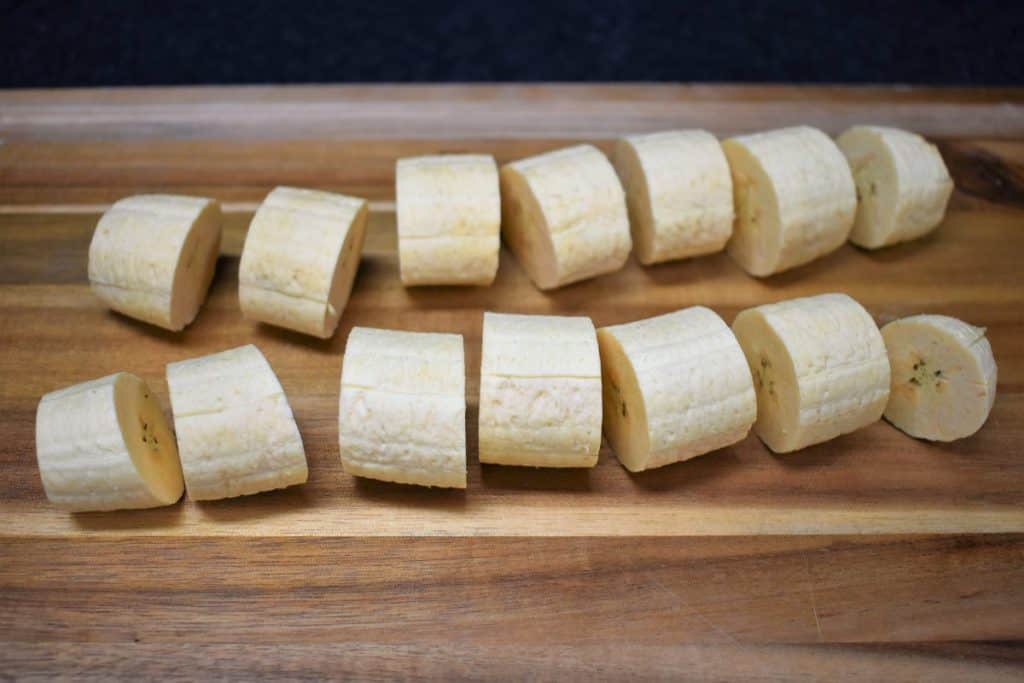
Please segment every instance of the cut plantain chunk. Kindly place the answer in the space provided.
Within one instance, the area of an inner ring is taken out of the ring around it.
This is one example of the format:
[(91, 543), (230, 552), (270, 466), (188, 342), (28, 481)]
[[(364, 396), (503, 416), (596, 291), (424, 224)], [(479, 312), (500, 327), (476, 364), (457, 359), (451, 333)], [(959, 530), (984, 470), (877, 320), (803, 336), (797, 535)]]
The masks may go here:
[(600, 360), (595, 330), (590, 318), (484, 313), (479, 412), (479, 458), (482, 463), (544, 467), (592, 467), (597, 463), (601, 440), (602, 409)]
[(805, 264), (837, 249), (845, 243), (853, 224), (857, 207), (855, 186), (846, 159), (833, 141), (819, 129), (801, 126), (736, 137), (722, 142), (732, 175), (736, 216), (734, 232), (726, 248), (734, 260), (752, 276), (766, 276)]
[(691, 257), (721, 251), (732, 234), (734, 215), (732, 183), (728, 164), (719, 142), (712, 134), (702, 130), (683, 130), (632, 136), (618, 140), (612, 159), (626, 192), (633, 243), (639, 262), (647, 264)]
[(501, 206), (497, 165), (491, 155), (452, 154), (399, 159), (396, 166), (396, 210), (401, 281), (406, 285), (489, 285), (495, 278), (499, 261)]
[(873, 249), (918, 238), (930, 232), (942, 221), (954, 185), (937, 148), (918, 135), (898, 129), (875, 126), (855, 126), (842, 134), (837, 141), (851, 168), (859, 200), (855, 223), (849, 237), (850, 241), (862, 247)]
[(203, 198), (165, 195), (139, 195), (119, 200), (100, 218), (89, 248), (88, 276), (91, 288), (97, 297), (113, 310), (172, 331), (179, 331), (194, 320), (205, 298), (213, 276), (221, 242), (221, 212), (217, 201)]
[(339, 409), (339, 443), (344, 471), (352, 475), (408, 484), (460, 488), (466, 488), (465, 365), (462, 335), (408, 332), (354, 327), (348, 338), (343, 363)]
[(829, 440), (875, 422), (881, 417), (889, 395), (890, 368), (881, 334), (872, 318), (860, 304), (845, 294), (825, 294), (764, 305), (741, 312), (734, 321), (733, 329), (745, 354), (754, 380), (758, 413), (754, 431), (770, 449), (780, 454)]
[(589, 145), (579, 145), (506, 164), (501, 170), (502, 230), (506, 242), (534, 284), (543, 291), (620, 269), (628, 257), (631, 247), (628, 216), (623, 189), (610, 162), (599, 150)]
[(648, 319), (599, 329), (598, 334), (603, 375), (604, 431), (616, 456), (628, 470), (636, 472), (692, 458), (737, 442), (745, 438), (756, 418), (756, 398), (746, 359), (734, 335), (721, 318), (709, 309), (698, 306)]
[(301, 437), (281, 385), (263, 354), (252, 344), (225, 351), (167, 365), (167, 376), (183, 473), (189, 497), (195, 500), (221, 499), (281, 488), (305, 482), (309, 473)]
[(36, 420), (36, 446), (38, 463), (46, 495), (53, 504), (72, 511), (98, 511), (145, 508), (169, 505), (180, 499), (183, 491), (183, 479), (174, 437), (157, 402), (144, 382), (137, 376), (122, 372), (46, 394), (39, 403)]
[(363, 199), (315, 190), (279, 187), (270, 193), (254, 215), (246, 237), (239, 268), (239, 295), (242, 312), (248, 318), (322, 338), (332, 337), (348, 299), (360, 260), (367, 224), (367, 202)]
[(974, 327), (955, 318), (939, 315), (916, 315), (888, 323), (881, 330), (889, 357), (892, 371), (890, 398), (885, 410), (885, 419), (911, 436), (934, 441), (950, 441), (970, 436), (979, 430), (987, 419), (995, 401), (997, 378), (997, 367), (984, 328)]

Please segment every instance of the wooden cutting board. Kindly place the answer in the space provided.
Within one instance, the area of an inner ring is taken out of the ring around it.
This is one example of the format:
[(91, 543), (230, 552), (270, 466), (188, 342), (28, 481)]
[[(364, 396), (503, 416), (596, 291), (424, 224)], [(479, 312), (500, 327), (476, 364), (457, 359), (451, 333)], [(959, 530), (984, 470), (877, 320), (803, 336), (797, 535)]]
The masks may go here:
[[(1021, 680), (1024, 664), (1024, 90), (556, 85), (522, 86), (212, 88), (0, 92), (0, 614), (0, 675), (92, 675), (100, 678), (233, 677), (650, 678), (728, 680), (767, 678), (910, 680)], [(605, 448), (592, 472), (480, 467), (474, 447), (482, 311), (587, 314), (599, 327), (703, 303), (730, 321), (742, 307), (828, 291), (847, 292), (882, 322), (916, 312), (943, 312), (986, 327), (999, 365), (999, 395), (987, 426), (972, 438), (948, 446), (916, 442), (884, 423), (794, 454), (774, 457), (754, 437), (706, 457), (637, 475), (628, 474)], [(957, 184), (945, 223), (924, 240), (870, 254), (849, 246), (810, 265), (763, 281), (747, 277), (724, 254), (644, 269), (631, 261), (623, 271), (549, 293), (538, 292), (506, 251), (494, 287), (403, 289), (397, 276), (392, 167), (400, 155), (469, 151), (494, 153), (499, 163), (584, 140), (606, 150), (620, 134), (695, 126), (724, 135), (808, 122), (833, 134), (862, 121), (907, 127), (937, 141)], [(305, 486), (240, 499), (135, 512), (71, 515), (52, 509), (44, 500), (34, 456), (34, 412), (43, 392), (123, 369), (149, 381), (169, 414), (164, 364), (251, 342), (261, 347), (284, 384), (306, 445), (311, 477)], [(469, 487), (465, 492), (427, 490), (351, 478), (340, 469), (336, 429), (340, 357), (350, 327), (358, 325), (464, 334), (467, 356)], [(371, 231), (351, 301), (333, 340), (320, 341), (244, 321), (237, 306), (238, 253), (254, 206), (276, 184), (318, 187), (372, 199)], [(174, 335), (108, 312), (89, 294), (86, 249), (99, 214), (120, 196), (154, 191), (212, 196), (224, 201), (227, 217), (225, 248), (207, 304), (187, 331)]]

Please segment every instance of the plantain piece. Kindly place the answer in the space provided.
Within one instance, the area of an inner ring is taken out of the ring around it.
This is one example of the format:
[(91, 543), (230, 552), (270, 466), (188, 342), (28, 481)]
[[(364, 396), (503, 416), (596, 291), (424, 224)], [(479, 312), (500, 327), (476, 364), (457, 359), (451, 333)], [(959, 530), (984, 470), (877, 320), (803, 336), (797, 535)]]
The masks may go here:
[(757, 417), (755, 391), (745, 356), (732, 332), (720, 317), (706, 307), (697, 306), (644, 320), (598, 329), (603, 381), (604, 431), (614, 453), (628, 470), (637, 472), (692, 458), (735, 443), (745, 438)]
[(482, 463), (544, 467), (593, 467), (597, 463), (601, 440), (602, 409), (600, 360), (595, 330), (589, 317), (575, 317), (500, 314), (484, 313), (479, 408), (479, 458)]
[(625, 189), (632, 233), (632, 240), (638, 260), (644, 265), (718, 252), (724, 248), (732, 233), (734, 216), (732, 184), (728, 163), (717, 139), (704, 130), (681, 130), (631, 136), (618, 140), (613, 155), (613, 163)]
[(498, 170), (492, 155), (450, 154), (399, 159), (396, 166), (396, 192), (398, 243), (401, 279), (404, 285), (490, 285), (495, 278), (499, 262), (501, 207)]
[(755, 432), (770, 449), (779, 453), (794, 451), (854, 431), (879, 420), (889, 397), (890, 367), (882, 337), (873, 319), (861, 305), (845, 294), (824, 294), (764, 305), (741, 312), (734, 321), (733, 330), (745, 354), (754, 380), (758, 411)]
[(213, 276), (220, 247), (222, 217), (219, 204), (212, 199), (166, 195), (138, 195), (119, 200), (102, 216), (94, 232), (89, 251), (88, 276), (93, 293), (110, 308), (123, 314), (172, 331), (179, 331), (194, 320), (205, 298)]
[(880, 330), (888, 353), (892, 372), (890, 397), (884, 415), (889, 422), (911, 436), (934, 441), (951, 441), (969, 436), (977, 432), (987, 420), (996, 396), (997, 368), (990, 344), (985, 336), (985, 329), (973, 326), (955, 318), (939, 315), (916, 315), (889, 323)]
[(918, 135), (898, 129), (876, 126), (856, 126), (847, 130), (836, 141), (847, 159), (854, 177), (859, 201), (855, 222), (849, 237), (851, 242), (865, 248), (874, 249), (919, 238), (932, 231), (943, 219), (948, 201), (953, 189), (953, 182), (937, 148)]
[(258, 348), (251, 344), (233, 349), (167, 365), (167, 377), (183, 474), (189, 497), (195, 500), (215, 500), (281, 488), (305, 482), (308, 474), (303, 444), (289, 404), (278, 379)]
[(592, 145), (580, 145), (505, 164), (501, 169), (502, 233), (511, 250), (535, 285), (544, 291), (620, 269), (628, 257), (631, 247), (628, 217), (623, 190), (612, 166), (606, 157)]
[(817, 129), (801, 126), (736, 137), (722, 142), (729, 163), (733, 182), (736, 217), (734, 231), (726, 248), (734, 260), (751, 275), (760, 277), (782, 272), (814, 260), (837, 249), (845, 243), (853, 225), (857, 206), (855, 189), (850, 170), (841, 151), (829, 137)]
[(184, 486), (174, 437), (157, 402), (143, 380), (132, 374), (121, 372), (45, 394), (38, 405), (36, 420), (36, 447), (38, 464), (46, 496), (54, 505), (72, 511), (102, 511), (159, 507), (172, 504), (181, 498)]
[(453, 334), (421, 333), (354, 327), (349, 336), (343, 362), (339, 407), (339, 442), (343, 467), (348, 474), (400, 483), (459, 488), (466, 488), (465, 366), (462, 335)]
[(365, 199), (307, 189), (278, 187), (269, 194), (254, 215), (244, 244), (239, 271), (239, 290), (240, 306), (245, 317), (321, 338), (328, 338), (333, 335), (349, 297), (361, 256), (366, 230), (368, 210)]

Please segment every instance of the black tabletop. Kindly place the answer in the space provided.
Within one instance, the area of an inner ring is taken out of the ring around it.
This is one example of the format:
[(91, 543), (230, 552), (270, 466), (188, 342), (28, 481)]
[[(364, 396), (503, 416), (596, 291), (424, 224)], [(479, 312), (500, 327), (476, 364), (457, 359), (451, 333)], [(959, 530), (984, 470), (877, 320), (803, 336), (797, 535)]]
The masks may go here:
[(55, 0), (0, 0), (0, 87), (33, 87), (220, 83), (494, 81), (638, 81), (840, 82), (1013, 85), (1024, 82), (1024, 2), (964, 1), (957, 2), (719, 0), (705, 3), (631, 1), (541, 0), (461, 2), (346, 2), (249, 0), (245, 2), (183, 0), (62, 2)]

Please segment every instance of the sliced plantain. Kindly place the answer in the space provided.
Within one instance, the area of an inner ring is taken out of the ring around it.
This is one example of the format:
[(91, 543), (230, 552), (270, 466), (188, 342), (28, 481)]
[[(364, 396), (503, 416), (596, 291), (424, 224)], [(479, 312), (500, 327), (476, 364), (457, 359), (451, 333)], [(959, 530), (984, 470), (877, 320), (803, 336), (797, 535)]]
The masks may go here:
[(488, 285), (494, 280), (499, 263), (501, 207), (498, 170), (492, 155), (450, 154), (399, 159), (396, 166), (396, 192), (398, 243), (401, 279), (404, 285)]
[(122, 372), (46, 394), (38, 405), (36, 421), (36, 447), (38, 463), (46, 495), (53, 504), (72, 511), (100, 511), (157, 507), (172, 504), (181, 498), (184, 487), (175, 439), (156, 400), (143, 380), (134, 375)]
[(281, 488), (305, 482), (309, 473), (302, 441), (289, 404), (279, 381), (263, 354), (252, 344), (233, 349), (167, 365), (167, 376), (183, 474), (189, 497), (195, 500), (214, 500)]
[(511, 250), (535, 285), (544, 291), (620, 269), (628, 257), (631, 247), (628, 217), (623, 189), (610, 162), (599, 150), (589, 145), (580, 145), (505, 164), (501, 169), (502, 233)]
[(638, 259), (643, 265), (713, 253), (723, 250), (732, 233), (734, 216), (732, 184), (728, 163), (718, 140), (706, 130), (681, 130), (631, 136), (618, 140), (612, 159), (626, 192), (633, 243)]
[(951, 441), (969, 436), (977, 432), (987, 420), (996, 397), (997, 369), (991, 346), (985, 336), (985, 329), (973, 326), (955, 318), (939, 315), (916, 315), (888, 323), (881, 331), (889, 357), (892, 372), (890, 397), (884, 415), (888, 421), (911, 436), (934, 441)]
[(692, 458), (729, 445), (745, 438), (756, 418), (756, 400), (750, 372), (743, 352), (729, 327), (710, 309), (698, 306), (644, 320), (598, 329), (603, 377), (604, 431), (616, 456), (628, 470), (637, 472)]
[(736, 262), (752, 276), (768, 276), (805, 264), (837, 249), (845, 243), (852, 228), (857, 207), (855, 187), (846, 159), (833, 141), (819, 129), (801, 126), (736, 137), (722, 142), (729, 163), (733, 182), (736, 217), (734, 232), (726, 248)]
[(874, 249), (919, 238), (933, 230), (943, 219), (948, 201), (953, 189), (953, 182), (937, 148), (918, 135), (898, 129), (876, 126), (856, 126), (846, 131), (836, 141), (849, 162), (857, 189), (859, 201), (855, 222), (849, 238), (851, 242), (865, 248)]
[(343, 361), (339, 407), (339, 442), (343, 467), (348, 474), (400, 483), (459, 488), (466, 488), (465, 369), (462, 335), (453, 334), (421, 333), (354, 327), (349, 335)]
[(365, 237), (368, 211), (366, 200), (338, 194), (306, 189), (279, 187), (270, 193), (254, 215), (245, 241), (239, 268), (239, 295), (242, 312), (248, 318), (322, 338), (331, 338), (346, 305), (358, 267)]
[(482, 463), (544, 467), (593, 467), (597, 462), (601, 441), (602, 408), (600, 359), (595, 330), (589, 317), (577, 317), (500, 314), (484, 313), (479, 411), (479, 458)]
[(740, 312), (732, 327), (745, 354), (754, 380), (758, 411), (755, 432), (770, 449), (779, 453), (794, 451), (854, 431), (877, 421), (881, 416), (889, 396), (890, 367), (882, 337), (873, 319), (861, 305), (845, 294), (824, 294), (763, 305)]
[(92, 292), (110, 308), (123, 314), (172, 331), (179, 331), (194, 320), (205, 298), (213, 276), (220, 247), (222, 218), (219, 204), (212, 199), (166, 195), (139, 195), (119, 200), (101, 218), (95, 230), (89, 249), (88, 275)]

